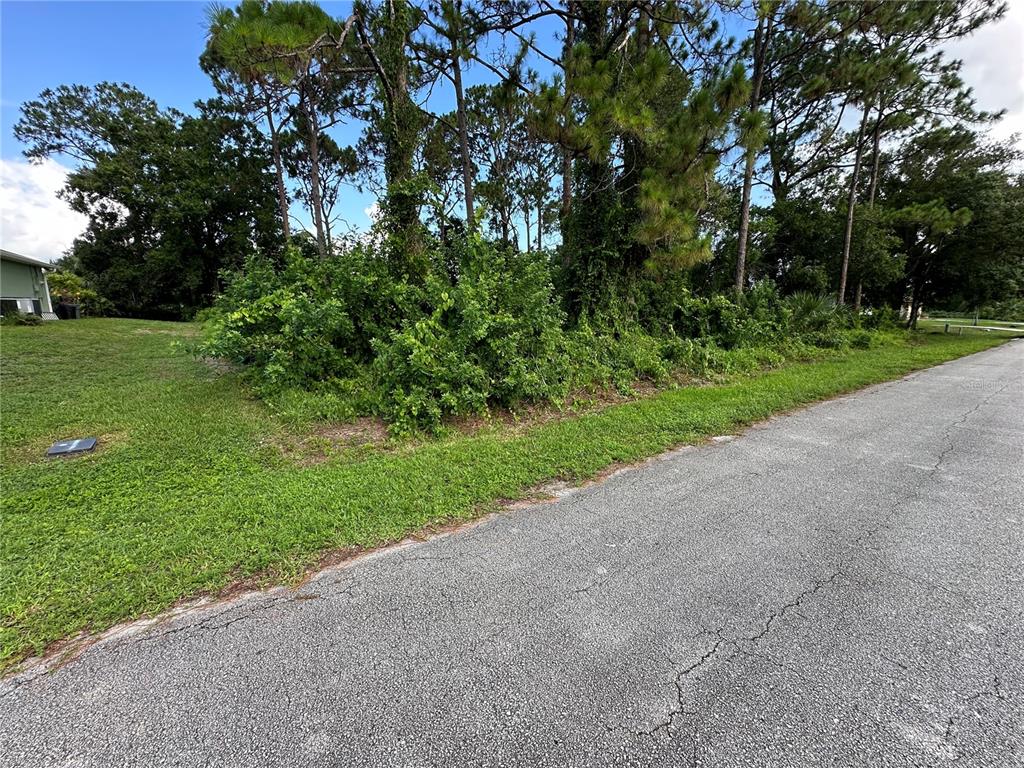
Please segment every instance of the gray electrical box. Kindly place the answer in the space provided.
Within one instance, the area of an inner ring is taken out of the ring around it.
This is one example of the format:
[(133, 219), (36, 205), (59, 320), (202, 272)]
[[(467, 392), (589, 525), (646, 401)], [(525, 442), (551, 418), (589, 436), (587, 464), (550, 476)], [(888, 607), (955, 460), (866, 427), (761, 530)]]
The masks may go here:
[(82, 438), (65, 440), (54, 443), (47, 451), (46, 456), (56, 456), (93, 451), (97, 443), (97, 439), (93, 437)]

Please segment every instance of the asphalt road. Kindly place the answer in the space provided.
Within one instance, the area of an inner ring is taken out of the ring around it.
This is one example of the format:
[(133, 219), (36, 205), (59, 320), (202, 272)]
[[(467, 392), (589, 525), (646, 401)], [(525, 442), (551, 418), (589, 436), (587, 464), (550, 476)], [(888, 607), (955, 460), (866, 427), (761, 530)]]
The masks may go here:
[(0, 762), (5, 766), (512, 766), (834, 766), (1024, 766), (1024, 341), (1015, 343), (769, 421), (735, 438), (678, 451), (547, 504), (509, 510), (450, 536), (390, 550), (320, 575), (299, 590), (253, 595), (109, 639), (53, 673), (9, 679), (0, 686)]

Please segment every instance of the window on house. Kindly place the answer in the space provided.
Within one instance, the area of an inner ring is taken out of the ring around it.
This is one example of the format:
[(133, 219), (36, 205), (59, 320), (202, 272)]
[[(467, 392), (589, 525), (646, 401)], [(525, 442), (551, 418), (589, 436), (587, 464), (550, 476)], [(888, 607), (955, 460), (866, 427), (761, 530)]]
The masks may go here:
[(33, 314), (42, 315), (41, 301), (30, 299), (2, 299), (0, 302), (0, 314), (5, 314), (13, 312), (19, 312), (23, 314)]

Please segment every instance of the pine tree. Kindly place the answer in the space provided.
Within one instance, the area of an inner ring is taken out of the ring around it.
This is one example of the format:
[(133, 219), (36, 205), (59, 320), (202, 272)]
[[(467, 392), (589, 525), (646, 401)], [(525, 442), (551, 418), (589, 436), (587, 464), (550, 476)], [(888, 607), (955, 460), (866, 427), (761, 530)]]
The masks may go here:
[[(339, 22), (310, 0), (261, 2), (257, 0), (244, 0), (235, 13), (216, 9), (211, 13), (208, 57), (248, 83), (259, 84), (267, 102), (268, 125), (272, 124), (273, 105), (269, 95), (286, 98), (291, 109), (300, 116), (307, 148), (309, 176), (307, 180), (318, 251), (324, 258), (330, 251), (328, 230), (324, 215), (320, 161), (322, 133), (339, 120), (350, 76), (368, 71), (368, 66), (351, 63), (354, 47), (351, 32), (355, 17)], [(278, 144), (275, 150), (276, 162), (281, 163), (279, 129), (270, 128)], [(279, 181), (279, 198), (283, 206), (283, 183)]]
[(370, 129), (378, 134), (383, 147), (385, 191), (382, 212), (390, 228), (388, 256), (393, 274), (421, 281), (429, 271), (429, 261), (424, 247), (419, 216), (425, 188), (424, 179), (414, 172), (414, 157), (419, 146), (426, 118), (412, 97), (419, 74), (412, 68), (410, 49), (413, 34), (421, 22), (421, 12), (407, 0), (389, 0), (376, 8), (360, 2), (355, 7), (356, 26), (363, 50), (373, 66), (377, 98), (368, 113)]

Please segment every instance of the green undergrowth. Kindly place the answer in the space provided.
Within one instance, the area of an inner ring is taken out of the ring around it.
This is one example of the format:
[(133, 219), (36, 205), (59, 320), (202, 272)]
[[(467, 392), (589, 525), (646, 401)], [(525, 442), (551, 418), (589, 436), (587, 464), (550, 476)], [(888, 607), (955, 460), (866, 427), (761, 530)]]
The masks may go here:
[(371, 416), (385, 420), (392, 435), (403, 438), (421, 432), (437, 435), (451, 419), (477, 418), (493, 409), (517, 410), (543, 403), (560, 407), (582, 392), (614, 389), (627, 394), (638, 380), (663, 386), (680, 373), (705, 380), (776, 366), (787, 361), (823, 356), (823, 351), (870, 347), (885, 341), (895, 328), (892, 311), (858, 314), (827, 296), (799, 292), (783, 297), (774, 283), (762, 280), (738, 296), (694, 294), (683, 276), (658, 281), (645, 271), (619, 286), (597, 305), (568, 311), (556, 287), (561, 273), (546, 252), (517, 253), (474, 235), (429, 249), (432, 268), (422, 281), (396, 277), (370, 246), (358, 245), (328, 260), (289, 250), (282, 263), (255, 253), (240, 271), (223, 275), (227, 286), (203, 316), (202, 334), (192, 348), (198, 357), (225, 360), (243, 369), (253, 390), (295, 425), (306, 419), (341, 420)]
[[(121, 320), (90, 320), (0, 330), (2, 389), (3, 514), (0, 527), (2, 666), (8, 667), (74, 633), (99, 631), (121, 620), (160, 612), (184, 597), (216, 591), (244, 579), (266, 584), (293, 579), (330, 549), (375, 547), (431, 525), (471, 518), (493, 508), (497, 500), (527, 497), (537, 485), (558, 478), (579, 482), (618, 462), (631, 462), (766, 418), (771, 414), (987, 348), (1003, 340), (984, 336), (891, 336), (870, 349), (823, 352), (824, 360), (786, 363), (769, 370), (724, 375), (708, 386), (671, 388), (646, 397), (578, 415), (512, 429), (501, 427), (367, 449), (306, 466), (281, 452), (282, 441), (303, 439), (292, 425), (250, 395), (240, 376), (192, 359), (178, 344), (195, 332), (191, 325)], [(51, 462), (40, 456), (53, 439), (98, 435), (101, 448), (94, 454)]]

